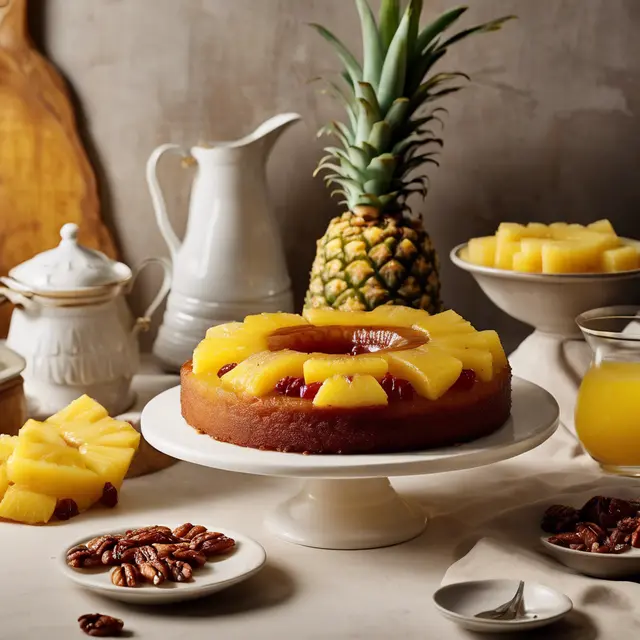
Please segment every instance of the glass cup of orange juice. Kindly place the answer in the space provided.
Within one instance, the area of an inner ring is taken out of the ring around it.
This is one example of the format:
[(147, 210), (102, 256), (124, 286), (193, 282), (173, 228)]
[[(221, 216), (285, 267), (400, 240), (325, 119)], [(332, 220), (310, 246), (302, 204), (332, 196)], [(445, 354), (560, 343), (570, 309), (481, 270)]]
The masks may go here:
[(580, 386), (575, 413), (575, 424), (578, 437), (583, 447), (592, 458), (598, 462), (604, 471), (621, 475), (640, 477), (640, 307), (618, 306), (593, 310), (579, 315), (576, 321), (593, 353), (592, 363)]

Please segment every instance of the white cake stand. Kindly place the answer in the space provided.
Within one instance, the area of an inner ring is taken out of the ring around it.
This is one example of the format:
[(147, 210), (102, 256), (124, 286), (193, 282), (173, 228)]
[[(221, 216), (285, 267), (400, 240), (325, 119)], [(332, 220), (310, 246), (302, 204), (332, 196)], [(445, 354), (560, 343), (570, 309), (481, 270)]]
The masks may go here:
[(422, 508), (399, 496), (390, 484), (388, 477), (437, 473), (479, 467), (516, 456), (538, 446), (553, 434), (558, 424), (558, 405), (550, 394), (532, 383), (515, 378), (513, 382), (513, 404), (511, 417), (502, 429), (490, 436), (467, 444), (430, 451), (374, 455), (306, 455), (256, 450), (218, 442), (193, 430), (180, 415), (179, 388), (171, 389), (153, 399), (142, 412), (141, 425), (143, 436), (155, 448), (175, 458), (213, 468), (259, 475), (305, 478), (302, 488), (296, 495), (277, 507), (267, 518), (267, 525), (274, 534), (290, 542), (312, 547), (330, 549), (363, 549), (387, 546), (407, 541), (422, 533), (426, 525), (426, 515)]

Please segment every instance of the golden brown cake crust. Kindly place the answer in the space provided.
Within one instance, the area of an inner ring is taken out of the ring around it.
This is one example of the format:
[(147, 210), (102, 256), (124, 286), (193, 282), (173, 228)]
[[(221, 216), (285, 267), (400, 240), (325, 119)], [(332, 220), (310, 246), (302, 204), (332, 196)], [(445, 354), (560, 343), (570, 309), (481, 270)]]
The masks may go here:
[(500, 428), (511, 414), (511, 373), (508, 367), (497, 373), (490, 382), (476, 382), (470, 390), (451, 390), (434, 402), (418, 396), (410, 401), (393, 402), (385, 407), (350, 409), (316, 408), (310, 401), (274, 395), (262, 398), (238, 396), (225, 390), (211, 376), (197, 376), (192, 373), (192, 365), (189, 361), (181, 369), (181, 402), (182, 414), (189, 425), (219, 441), (265, 450), (320, 454), (351, 454), (384, 453), (430, 449), (470, 441), (490, 434)]

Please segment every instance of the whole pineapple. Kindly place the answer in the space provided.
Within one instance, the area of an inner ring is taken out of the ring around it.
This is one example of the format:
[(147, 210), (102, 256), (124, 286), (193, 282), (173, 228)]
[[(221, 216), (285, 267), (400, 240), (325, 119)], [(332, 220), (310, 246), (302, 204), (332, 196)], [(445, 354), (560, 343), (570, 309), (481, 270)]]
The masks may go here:
[(453, 8), (420, 30), (422, 0), (411, 0), (403, 13), (399, 0), (382, 0), (378, 21), (366, 0), (355, 0), (360, 17), (363, 42), (362, 65), (335, 36), (320, 25), (311, 25), (333, 46), (343, 65), (343, 86), (329, 81), (330, 93), (343, 102), (348, 118), (348, 123), (332, 122), (320, 131), (336, 136), (341, 146), (329, 147), (316, 172), (327, 170), (326, 182), (337, 186), (334, 192), (343, 196), (349, 210), (331, 221), (325, 234), (318, 242), (304, 307), (330, 307), (342, 310), (370, 310), (382, 304), (394, 304), (421, 308), (433, 313), (441, 310), (437, 255), (421, 220), (412, 217), (406, 200), (413, 192), (426, 196), (429, 178), (419, 171), (427, 164), (438, 164), (435, 157), (443, 142), (432, 130), (442, 109), (431, 107), (435, 101), (462, 88), (454, 82), (468, 77), (460, 72), (430, 74), (432, 68), (446, 53), (450, 46), (472, 34), (498, 30), (510, 16), (466, 29), (448, 37), (444, 34), (468, 8)]

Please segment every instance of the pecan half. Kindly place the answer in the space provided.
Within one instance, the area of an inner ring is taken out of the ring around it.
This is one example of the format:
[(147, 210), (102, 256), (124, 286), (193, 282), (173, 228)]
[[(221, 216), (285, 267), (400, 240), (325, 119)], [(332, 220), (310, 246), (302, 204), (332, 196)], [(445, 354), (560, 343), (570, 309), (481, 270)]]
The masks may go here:
[(92, 551), (85, 545), (77, 545), (67, 551), (66, 560), (68, 565), (75, 568), (88, 568), (100, 566), (102, 564), (101, 557)]
[(190, 549), (202, 552), (208, 557), (225, 553), (235, 546), (235, 541), (221, 533), (217, 532), (207, 532), (196, 535), (190, 542)]
[(97, 613), (96, 613), (94, 614), (86, 614), (79, 617), (78, 622), (81, 630), (88, 635), (96, 637), (112, 637), (119, 636), (124, 626), (123, 620)]
[(180, 542), (182, 543), (162, 544), (154, 544), (153, 546), (156, 550), (159, 558), (162, 559), (170, 557), (177, 549), (189, 549), (189, 542)]
[(606, 531), (596, 524), (591, 522), (577, 524), (576, 532), (581, 536), (587, 548), (592, 549), (594, 544), (603, 542), (606, 538)]
[(136, 542), (140, 545), (167, 544), (173, 543), (178, 541), (171, 532), (167, 533), (165, 531), (159, 530), (155, 530), (143, 531), (131, 534), (126, 536), (126, 539)]
[(189, 540), (193, 539), (194, 537), (207, 531), (206, 527), (199, 525), (194, 525), (190, 523), (185, 523), (173, 530), (173, 535), (177, 537), (182, 539)]
[(113, 555), (116, 560), (120, 560), (124, 562), (128, 561), (124, 556), (132, 558), (132, 550), (141, 545), (138, 542), (124, 538), (118, 541), (115, 546), (113, 550)]
[(569, 548), (573, 550), (582, 551), (586, 551), (586, 546), (583, 544), (569, 544)]
[(154, 546), (146, 545), (135, 549), (133, 553), (133, 557), (136, 565), (141, 565), (148, 562), (154, 561), (158, 559), (158, 553)]
[(102, 556), (105, 551), (113, 549), (121, 538), (123, 537), (119, 535), (105, 535), (94, 538), (85, 544), (87, 547), (98, 555)]
[(111, 573), (111, 580), (114, 585), (122, 587), (136, 587), (138, 583), (140, 576), (139, 572), (136, 566), (128, 563), (125, 563), (120, 566), (114, 567)]
[(572, 545), (576, 545), (585, 546), (585, 544), (582, 536), (575, 532), (573, 533), (561, 533), (554, 536), (549, 537), (548, 540), (549, 543), (557, 546), (561, 546), (569, 548)]
[(617, 529), (624, 533), (633, 533), (640, 525), (640, 518), (636, 517), (628, 517), (620, 520), (617, 524)]
[(631, 534), (630, 543), (632, 547), (636, 548), (640, 548), (640, 527), (639, 527)]
[(109, 549), (104, 552), (101, 557), (101, 564), (108, 566), (115, 566), (120, 564), (121, 560), (115, 557), (113, 549)]
[(143, 578), (155, 585), (161, 584), (170, 577), (169, 565), (164, 560), (155, 560), (139, 565), (138, 569)]
[(206, 562), (206, 557), (204, 553), (190, 549), (178, 549), (173, 552), (173, 559), (183, 561), (189, 564), (193, 568), (198, 568), (203, 566)]
[(176, 582), (187, 582), (192, 579), (193, 571), (192, 567), (188, 563), (177, 560), (168, 560), (167, 563), (169, 567), (170, 575), (170, 580)]
[(141, 534), (145, 534), (155, 532), (159, 532), (165, 534), (170, 534), (172, 533), (170, 528), (165, 526), (157, 525), (152, 525), (136, 529), (127, 530), (125, 534), (126, 538), (132, 539)]

